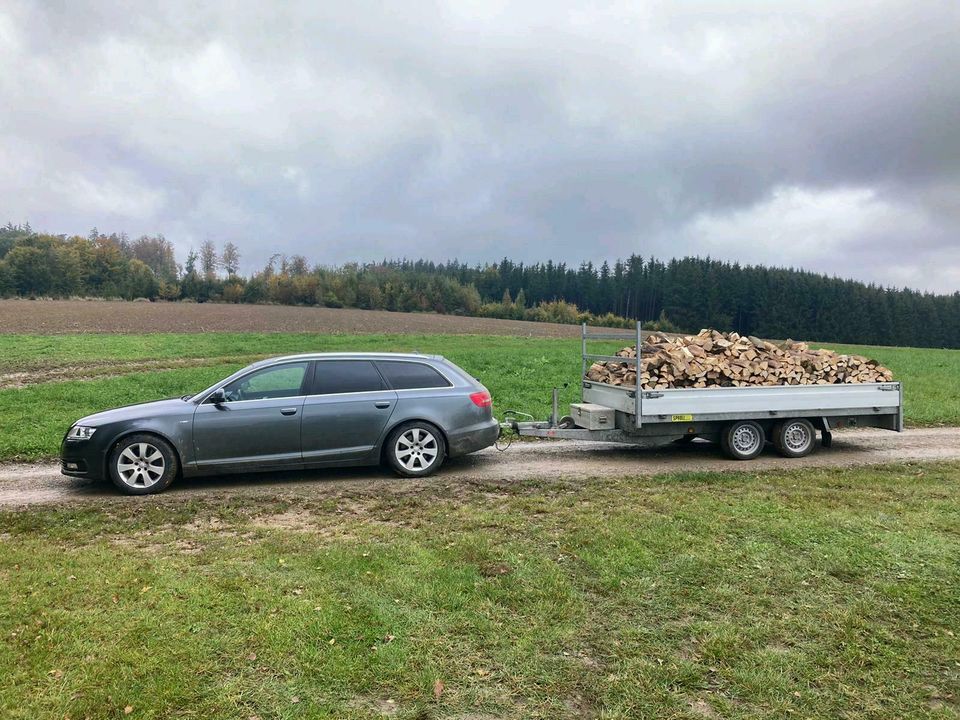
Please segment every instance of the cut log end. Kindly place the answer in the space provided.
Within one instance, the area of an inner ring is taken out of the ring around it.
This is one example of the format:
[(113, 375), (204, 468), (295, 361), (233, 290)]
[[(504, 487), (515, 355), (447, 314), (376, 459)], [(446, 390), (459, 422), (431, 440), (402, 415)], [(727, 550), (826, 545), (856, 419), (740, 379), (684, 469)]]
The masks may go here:
[[(755, 337), (704, 329), (695, 336), (679, 336), (671, 339), (656, 333), (650, 335), (643, 341), (639, 369), (641, 388), (648, 389), (766, 386), (787, 385), (817, 385), (886, 382), (894, 380), (892, 372), (874, 360), (859, 356), (843, 355), (827, 350), (811, 350), (808, 344), (789, 340), (776, 344)], [(612, 385), (636, 386), (638, 369), (633, 364), (610, 361), (592, 363), (586, 374), (586, 380)], [(636, 346), (628, 346), (617, 352), (616, 357), (636, 358)]]

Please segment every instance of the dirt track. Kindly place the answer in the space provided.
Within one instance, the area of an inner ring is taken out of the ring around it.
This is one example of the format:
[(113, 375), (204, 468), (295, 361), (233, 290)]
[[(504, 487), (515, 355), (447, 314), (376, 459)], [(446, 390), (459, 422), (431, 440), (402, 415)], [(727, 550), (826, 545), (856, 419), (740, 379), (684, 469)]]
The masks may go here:
[(580, 326), (424, 313), (398, 313), (368, 310), (293, 306), (104, 301), (0, 300), (0, 333), (53, 334), (79, 333), (232, 332), (260, 332), (432, 334), (471, 334), (543, 337), (579, 337)]
[[(150, 502), (179, 502), (196, 499), (211, 500), (240, 496), (255, 499), (260, 496), (319, 499), (351, 494), (416, 493), (466, 482), (494, 485), (536, 478), (575, 479), (587, 481), (598, 476), (641, 476), (680, 471), (734, 471), (812, 467), (844, 467), (905, 461), (928, 461), (960, 459), (960, 428), (916, 429), (900, 434), (874, 430), (857, 430), (834, 434), (834, 445), (801, 460), (785, 460), (769, 451), (752, 463), (737, 463), (722, 458), (715, 446), (700, 442), (653, 451), (610, 444), (561, 441), (515, 444), (502, 454), (492, 448), (467, 457), (453, 460), (435, 477), (419, 480), (400, 480), (375, 468), (280, 473), (191, 479), (178, 483), (161, 496), (151, 496)], [(17, 507), (85, 502), (113, 505), (142, 502), (146, 499), (119, 495), (109, 483), (96, 483), (62, 477), (56, 464), (0, 464), (0, 506)]]

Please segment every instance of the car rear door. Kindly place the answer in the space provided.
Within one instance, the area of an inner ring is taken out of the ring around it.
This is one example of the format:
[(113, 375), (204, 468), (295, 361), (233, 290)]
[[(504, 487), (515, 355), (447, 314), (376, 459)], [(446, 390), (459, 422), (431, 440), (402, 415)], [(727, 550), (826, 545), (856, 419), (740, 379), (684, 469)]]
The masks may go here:
[(397, 393), (387, 387), (375, 365), (370, 360), (356, 359), (316, 360), (314, 368), (313, 382), (304, 403), (301, 427), (301, 441), (303, 461), (306, 465), (367, 459), (376, 446), (396, 406)]
[(311, 362), (301, 361), (279, 364), (256, 370), (223, 387), (228, 400), (220, 404), (204, 403), (198, 406), (194, 414), (193, 433), (195, 455), (198, 468), (209, 471), (232, 471), (252, 468), (263, 469), (295, 468), (301, 466), (300, 428), (305, 391), (311, 375)]

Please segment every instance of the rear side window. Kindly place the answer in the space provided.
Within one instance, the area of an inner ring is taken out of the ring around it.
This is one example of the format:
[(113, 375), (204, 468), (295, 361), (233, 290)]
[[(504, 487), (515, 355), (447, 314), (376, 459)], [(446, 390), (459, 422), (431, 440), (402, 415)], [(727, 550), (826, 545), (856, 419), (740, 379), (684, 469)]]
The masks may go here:
[(382, 377), (372, 362), (361, 360), (345, 360), (343, 361), (319, 361), (315, 363), (313, 394), (322, 395), (330, 394), (377, 391), (386, 389)]
[(397, 390), (450, 387), (451, 383), (437, 371), (431, 367), (421, 363), (397, 361), (378, 361), (378, 366), (384, 376), (393, 388)]

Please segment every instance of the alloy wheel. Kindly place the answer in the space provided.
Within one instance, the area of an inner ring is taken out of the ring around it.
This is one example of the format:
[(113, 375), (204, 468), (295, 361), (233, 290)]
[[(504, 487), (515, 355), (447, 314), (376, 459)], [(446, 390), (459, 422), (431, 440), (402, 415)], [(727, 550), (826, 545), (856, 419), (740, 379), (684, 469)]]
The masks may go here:
[(412, 472), (420, 472), (430, 467), (437, 459), (439, 452), (439, 447), (436, 439), (433, 434), (425, 429), (416, 427), (403, 432), (397, 439), (394, 450), (396, 460), (405, 469)]
[(165, 463), (163, 455), (157, 447), (149, 443), (141, 442), (131, 444), (122, 451), (117, 458), (116, 467), (119, 476), (126, 485), (137, 488), (147, 488), (153, 486), (162, 478), (165, 468)]

